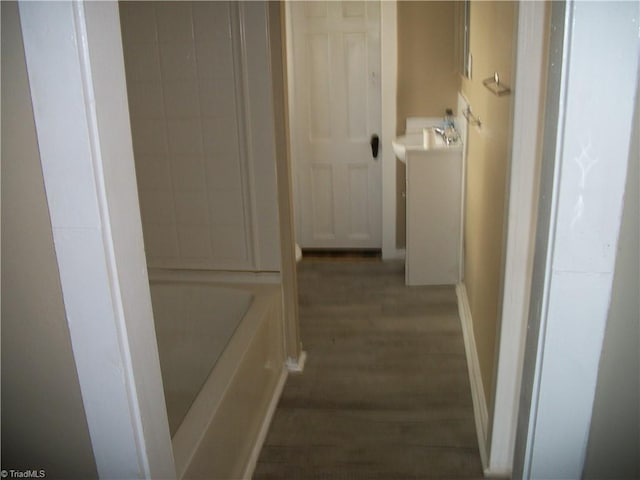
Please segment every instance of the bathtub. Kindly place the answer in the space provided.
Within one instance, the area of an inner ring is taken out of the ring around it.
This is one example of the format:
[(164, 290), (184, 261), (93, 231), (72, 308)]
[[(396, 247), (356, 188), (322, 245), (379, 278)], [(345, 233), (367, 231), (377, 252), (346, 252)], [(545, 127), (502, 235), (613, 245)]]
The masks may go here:
[(149, 275), (160, 361), (175, 462), (177, 478), (250, 478), (271, 418), (286, 378), (281, 297), (281, 285), (277, 283), (242, 283), (209, 272), (198, 272), (150, 270)]

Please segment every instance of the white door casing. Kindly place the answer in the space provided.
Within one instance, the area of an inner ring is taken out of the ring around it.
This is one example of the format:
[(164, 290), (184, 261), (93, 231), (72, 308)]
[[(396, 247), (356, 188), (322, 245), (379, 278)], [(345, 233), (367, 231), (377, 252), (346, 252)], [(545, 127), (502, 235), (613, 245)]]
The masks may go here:
[(118, 7), (116, 2), (19, 2), (19, 10), (38, 144), (65, 309), (91, 443), (99, 478), (176, 478), (164, 397), (144, 252), (129, 120)]
[(380, 102), (380, 6), (378, 2), (291, 2), (290, 7), (292, 34), (290, 58), (293, 80), (291, 88), (292, 104), (291, 140), (295, 166), (297, 239), (302, 248), (381, 248), (381, 151), (374, 159), (370, 142), (372, 135), (379, 135), (381, 127)]

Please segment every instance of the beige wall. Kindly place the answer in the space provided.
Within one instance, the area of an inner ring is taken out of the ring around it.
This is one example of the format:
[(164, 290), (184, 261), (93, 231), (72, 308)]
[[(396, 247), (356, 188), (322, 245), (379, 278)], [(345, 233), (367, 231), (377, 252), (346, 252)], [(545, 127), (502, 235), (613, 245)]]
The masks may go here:
[(634, 132), (631, 146), (623, 213), (614, 278), (611, 303), (602, 351), (584, 475), (588, 479), (613, 478), (640, 478), (640, 304), (638, 298), (640, 290), (640, 241), (639, 236), (640, 202), (639, 198), (640, 178), (639, 174), (640, 154), (640, 98), (637, 94)]
[(462, 79), (462, 90), (474, 112), (482, 120), (482, 128), (469, 127), (468, 142), (464, 239), (465, 262), (464, 281), (468, 294), (482, 378), (487, 404), (492, 405), (495, 353), (502, 277), (508, 159), (512, 96), (497, 97), (482, 85), (482, 80), (493, 75), (495, 71), (499, 72), (501, 80), (506, 85), (512, 85), (512, 63), (516, 10), (514, 2), (471, 2), (470, 52), (473, 57), (472, 79)]
[[(397, 6), (398, 57), (397, 86), (397, 133), (404, 133), (406, 117), (417, 116), (443, 117), (446, 108), (456, 109), (459, 86), (460, 82), (455, 63), (455, 2), (421, 1), (399, 1)], [(397, 247), (405, 246), (405, 201), (401, 194), (405, 188), (405, 165), (397, 160)]]
[(62, 296), (35, 130), (17, 7), (15, 3), (2, 2), (2, 297), (2, 469), (45, 469), (48, 478), (97, 478), (97, 474), (75, 366)]
[(406, 118), (412, 116), (443, 116), (446, 108), (456, 109), (459, 78), (455, 65), (454, 10), (454, 2), (422, 1), (401, 1), (397, 3), (398, 42), (397, 103), (397, 129), (399, 134), (404, 132)]

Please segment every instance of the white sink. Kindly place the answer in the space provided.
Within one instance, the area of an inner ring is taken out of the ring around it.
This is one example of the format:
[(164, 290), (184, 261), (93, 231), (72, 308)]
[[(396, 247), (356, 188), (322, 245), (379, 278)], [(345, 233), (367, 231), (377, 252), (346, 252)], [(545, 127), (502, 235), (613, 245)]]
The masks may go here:
[(445, 142), (442, 137), (434, 132), (433, 128), (424, 128), (423, 131), (408, 133), (398, 137), (394, 140), (392, 142), (393, 149), (396, 157), (404, 163), (406, 163), (406, 150), (424, 150), (457, 147), (458, 143), (449, 146)]
[(423, 133), (421, 132), (419, 133), (411, 133), (400, 136), (393, 140), (392, 144), (394, 152), (397, 158), (406, 164), (406, 152), (407, 148), (414, 149), (424, 149), (424, 142)]

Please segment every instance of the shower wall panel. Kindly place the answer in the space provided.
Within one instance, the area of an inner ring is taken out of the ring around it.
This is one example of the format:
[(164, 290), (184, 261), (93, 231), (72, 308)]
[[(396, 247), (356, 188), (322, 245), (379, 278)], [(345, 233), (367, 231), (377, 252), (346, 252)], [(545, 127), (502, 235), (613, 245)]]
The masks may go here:
[[(260, 232), (261, 225), (278, 225), (274, 153), (266, 149), (257, 155), (252, 153), (251, 137), (245, 117), (251, 102), (250, 93), (245, 87), (246, 53), (241, 46), (247, 44), (241, 36), (242, 7), (232, 2), (121, 2), (120, 11), (133, 142), (147, 261), (150, 267), (239, 270), (279, 270), (278, 238), (270, 239), (276, 231)], [(273, 215), (264, 218), (260, 203), (274, 204)], [(254, 179), (255, 170), (268, 173)], [(256, 55), (267, 56), (269, 51), (265, 48)], [(270, 247), (267, 252), (261, 246), (265, 241)]]

